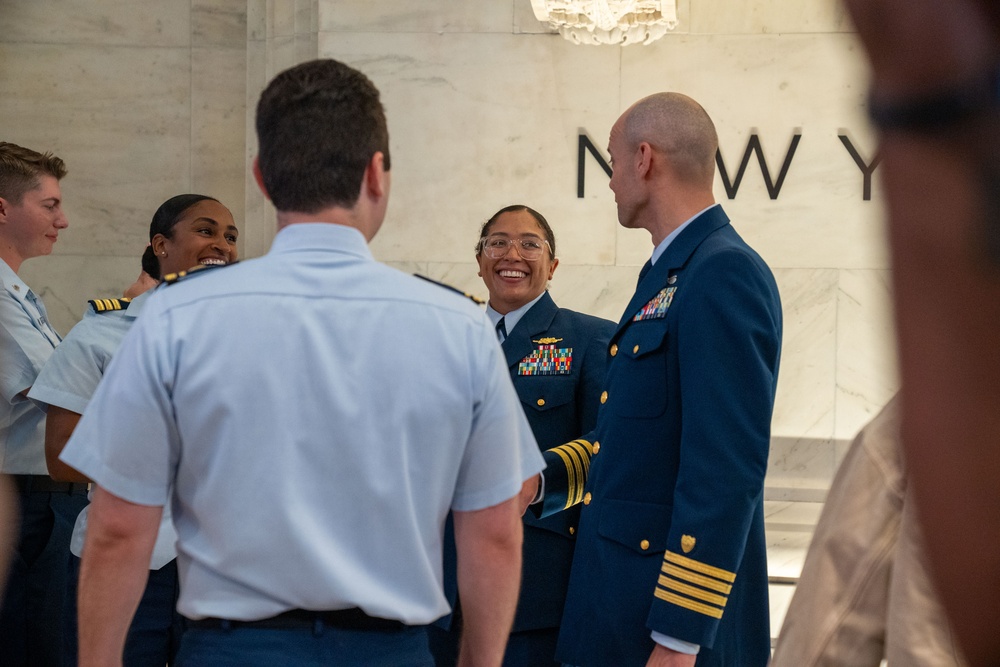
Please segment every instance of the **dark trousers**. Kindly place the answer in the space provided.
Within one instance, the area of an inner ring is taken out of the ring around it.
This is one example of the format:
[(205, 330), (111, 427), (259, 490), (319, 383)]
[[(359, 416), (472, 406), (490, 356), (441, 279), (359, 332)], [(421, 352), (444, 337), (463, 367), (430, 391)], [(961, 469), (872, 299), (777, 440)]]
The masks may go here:
[(184, 633), (177, 662), (180, 667), (201, 667), (205, 665), (216, 667), (276, 667), (280, 665), (292, 665), (305, 667), (335, 665), (339, 667), (433, 667), (434, 663), (428, 650), (426, 629), (422, 627), (410, 627), (396, 631), (348, 630), (318, 624), (310, 629), (269, 629), (238, 627), (227, 629), (206, 629), (191, 627)]
[[(502, 667), (555, 667), (559, 665), (554, 658), (559, 628), (546, 628), (512, 633), (508, 640)], [(436, 667), (454, 667), (457, 663), (460, 629), (454, 626), (448, 630), (433, 625), (428, 628), (431, 651), (434, 657)]]
[(0, 667), (60, 667), (62, 663), (62, 631), (68, 587), (67, 583), (70, 537), (78, 514), (88, 501), (83, 485), (73, 492), (19, 492), (21, 523), (18, 544), (12, 559), (11, 569), (0, 611)]
[[(179, 593), (179, 585), (176, 559), (159, 569), (150, 571), (145, 589), (127, 634), (123, 657), (123, 667), (162, 667), (175, 664), (186, 621), (176, 610), (176, 604)], [(81, 559), (71, 555), (69, 579), (70, 600), (66, 606), (67, 612), (64, 622), (64, 667), (76, 667), (78, 658), (76, 595)]]

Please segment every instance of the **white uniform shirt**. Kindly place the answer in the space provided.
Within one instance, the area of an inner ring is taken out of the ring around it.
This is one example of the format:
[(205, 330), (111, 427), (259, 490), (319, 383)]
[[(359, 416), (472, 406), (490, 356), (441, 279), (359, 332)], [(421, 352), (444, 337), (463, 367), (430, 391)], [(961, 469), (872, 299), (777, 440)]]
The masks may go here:
[(247, 620), (269, 617), (292, 608), (323, 610), (358, 607), (371, 615), (416, 624), (426, 624), (449, 611), (442, 589), (442, 532), (447, 512), (484, 509), (513, 497), (544, 464), (512, 386), (494, 332), (482, 311), (463, 297), (375, 262), (361, 234), (351, 227), (320, 223), (291, 225), (279, 232), (268, 256), (197, 275), (156, 292), (123, 343), (61, 458), (119, 497), (139, 504), (164, 505), (171, 485), (181, 583), (178, 611), (191, 618), (216, 617)]
[[(110, 361), (125, 335), (134, 322), (150, 292), (146, 292), (132, 300), (127, 309), (99, 313), (89, 307), (83, 318), (68, 334), (43, 367), (29, 393), (29, 398), (42, 406), (53, 405), (79, 414), (83, 414)], [(158, 570), (176, 557), (175, 543), (176, 539), (169, 507), (166, 505), (149, 569)], [(89, 507), (85, 507), (77, 517), (70, 544), (70, 551), (81, 557)]]
[(42, 302), (4, 261), (0, 259), (0, 472), (12, 474), (29, 474), (48, 475), (44, 452), (44, 412), (19, 394), (33, 384), (38, 373), (59, 342), (59, 336), (50, 325)]

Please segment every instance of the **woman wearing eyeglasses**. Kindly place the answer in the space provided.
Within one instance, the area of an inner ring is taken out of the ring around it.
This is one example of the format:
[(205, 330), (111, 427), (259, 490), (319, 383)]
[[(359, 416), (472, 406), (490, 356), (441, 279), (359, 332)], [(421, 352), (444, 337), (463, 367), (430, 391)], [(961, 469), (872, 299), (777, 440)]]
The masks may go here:
[[(555, 255), (555, 239), (551, 227), (540, 213), (524, 205), (512, 205), (499, 210), (482, 227), (475, 254), (489, 294), (487, 313), (498, 333), (516, 390), (540, 448), (544, 450), (571, 441), (595, 427), (606, 366), (609, 340), (616, 326), (613, 322), (556, 306), (546, 289), (559, 263)], [(503, 663), (508, 666), (554, 665), (555, 646), (567, 588), (579, 511), (577, 507), (540, 520), (526, 512), (521, 590), (515, 620)], [(439, 666), (454, 664), (445, 638), (432, 629), (432, 647)], [(452, 651), (458, 634), (454, 623), (449, 635)], [(446, 579), (454, 580), (454, 572), (446, 570)]]

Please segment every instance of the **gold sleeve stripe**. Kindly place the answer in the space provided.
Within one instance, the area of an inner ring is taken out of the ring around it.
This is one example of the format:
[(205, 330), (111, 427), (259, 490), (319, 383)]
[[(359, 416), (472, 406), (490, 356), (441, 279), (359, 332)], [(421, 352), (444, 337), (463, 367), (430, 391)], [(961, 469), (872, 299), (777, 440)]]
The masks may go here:
[(589, 473), (589, 465), (593, 452), (591, 444), (583, 440), (576, 440), (566, 444), (567, 449), (572, 452), (575, 464), (579, 466), (578, 470), (579, 476), (575, 496), (575, 502), (581, 502), (584, 495), (584, 490)]
[(667, 561), (705, 575), (731, 583), (735, 581), (736, 575), (735, 573), (711, 566), (680, 555), (670, 551), (666, 551), (664, 559)]
[(592, 448), (588, 442), (581, 440), (577, 440), (551, 449), (561, 458), (566, 468), (568, 489), (567, 498), (565, 507), (568, 508), (580, 502), (583, 496), (584, 488), (589, 470), (589, 464)]
[(722, 619), (723, 610), (719, 608), (696, 602), (658, 588), (654, 591), (654, 595), (658, 598), (681, 607), (718, 619)]
[(575, 450), (578, 456), (585, 476), (589, 473), (589, 465), (593, 452), (592, 446), (587, 441), (576, 440), (567, 444), (567, 446)]
[(685, 594), (690, 597), (695, 598), (717, 605), (721, 607), (725, 607), (727, 601), (727, 597), (713, 594), (700, 589), (671, 579), (661, 574), (658, 580), (660, 586)]
[(575, 462), (570, 459), (574, 458), (568, 453), (563, 451), (561, 446), (552, 450), (562, 459), (567, 471), (568, 487), (567, 498), (565, 508), (568, 508), (580, 501), (577, 497), (582, 486), (578, 484), (577, 477), (577, 471), (579, 467)]
[(661, 569), (663, 572), (676, 578), (690, 582), (706, 588), (720, 592), (726, 595), (731, 593), (732, 586), (721, 582), (715, 579), (703, 576), (669, 564), (665, 562)]

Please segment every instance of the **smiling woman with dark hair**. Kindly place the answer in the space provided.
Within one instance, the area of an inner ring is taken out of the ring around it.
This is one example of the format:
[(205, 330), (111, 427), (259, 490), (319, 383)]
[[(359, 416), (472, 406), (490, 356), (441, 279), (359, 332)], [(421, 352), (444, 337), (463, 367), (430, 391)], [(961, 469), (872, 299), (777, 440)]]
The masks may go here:
[[(143, 292), (133, 299), (96, 299), (90, 302), (83, 320), (73, 328), (42, 369), (29, 394), (31, 400), (47, 406), (45, 445), (49, 473), (56, 480), (87, 483), (87, 478), (58, 459), (59, 455), (71, 435), (121, 341), (134, 322), (148, 295)], [(236, 261), (238, 232), (229, 209), (212, 197), (185, 193), (167, 200), (155, 212), (149, 230), (150, 243), (142, 257), (143, 272), (152, 278), (135, 284), (156, 285), (162, 278), (200, 266), (223, 266)], [(165, 508), (151, 562), (147, 586), (127, 636), (124, 657), (124, 667), (162, 667), (173, 663), (183, 628), (182, 618), (174, 611), (178, 588), (174, 531), (169, 508)], [(65, 664), (77, 664), (76, 588), (87, 520), (86, 507), (77, 520), (71, 543), (70, 604), (65, 618), (64, 645)]]
[[(518, 203), (498, 210), (481, 228), (476, 254), (481, 276), (489, 292), (488, 315), (498, 332), (514, 386), (541, 451), (570, 441), (595, 427), (608, 344), (615, 323), (556, 306), (546, 289), (560, 261), (555, 256), (555, 235), (542, 213)], [(524, 516), (524, 540), (521, 590), (514, 624), (505, 655), (505, 666), (555, 664), (554, 652), (567, 587), (579, 509), (573, 509), (539, 520), (529, 513)], [(436, 626), (430, 635), (439, 666), (453, 663), (458, 637), (457, 628), (444, 633)], [(446, 564), (446, 590), (454, 590), (455, 571)]]

